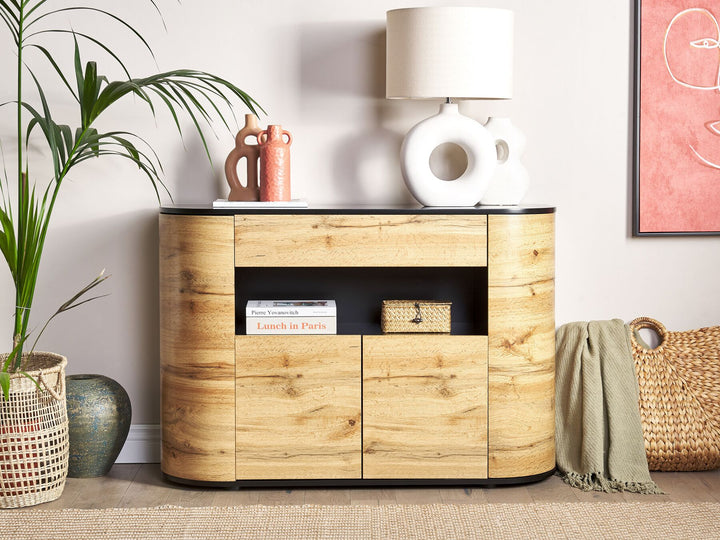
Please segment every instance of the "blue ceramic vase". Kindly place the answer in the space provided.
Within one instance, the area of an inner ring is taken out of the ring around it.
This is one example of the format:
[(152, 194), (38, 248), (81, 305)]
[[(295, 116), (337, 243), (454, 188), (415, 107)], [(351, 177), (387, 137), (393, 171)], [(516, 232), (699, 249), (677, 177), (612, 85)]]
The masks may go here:
[(69, 426), (69, 464), (68, 477), (85, 478), (103, 476), (107, 474), (117, 458), (127, 438), (131, 421), (131, 404), (127, 393), (121, 385), (112, 379), (102, 375), (85, 374), (66, 376), (67, 409)]

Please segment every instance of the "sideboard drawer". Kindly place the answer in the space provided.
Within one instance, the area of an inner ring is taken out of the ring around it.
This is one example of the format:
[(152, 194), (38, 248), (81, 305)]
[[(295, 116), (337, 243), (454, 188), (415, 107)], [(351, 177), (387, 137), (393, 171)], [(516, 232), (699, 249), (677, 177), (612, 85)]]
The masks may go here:
[(400, 266), (412, 267), (457, 266), (481, 267), (486, 265), (487, 257), (486, 233), (487, 229), (487, 215), (334, 215), (330, 214), (318, 215), (307, 214), (303, 215), (235, 215), (235, 267), (311, 267)]

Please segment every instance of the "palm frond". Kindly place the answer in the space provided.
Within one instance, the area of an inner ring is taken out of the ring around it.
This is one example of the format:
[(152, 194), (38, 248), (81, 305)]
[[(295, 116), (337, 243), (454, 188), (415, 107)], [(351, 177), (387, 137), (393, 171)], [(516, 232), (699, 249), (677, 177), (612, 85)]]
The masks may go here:
[(16, 295), (16, 328), (15, 341), (21, 340), (19, 352), (14, 361), (14, 369), (18, 369), (22, 354), (22, 338), (26, 336), (32, 304), (36, 287), (40, 259), (42, 255), (49, 217), (44, 204), (38, 204), (35, 193), (35, 187), (29, 188), (26, 172), (23, 176), (22, 188), (24, 195), (20, 200), (22, 204), (18, 212), (18, 226), (16, 275), (15, 279)]
[(105, 51), (105, 52), (117, 62), (128, 78), (130, 78), (130, 74), (127, 68), (118, 55), (114, 53), (111, 49), (102, 42), (95, 38), (85, 33), (71, 30), (61, 29), (43, 29), (27, 35), (22, 39), (28, 40), (39, 35), (46, 34), (71, 34), (75, 36), (79, 36), (95, 44)]
[(48, 60), (55, 71), (76, 100), (79, 101), (79, 99), (74, 90), (67, 79), (62, 71), (59, 67), (51, 54), (46, 48), (36, 44), (29, 44), (25, 46), (27, 47), (35, 48), (41, 51)]
[(229, 131), (230, 127), (216, 102), (217, 100), (228, 110), (232, 111), (232, 98), (237, 98), (253, 113), (258, 114), (258, 109), (265, 112), (261, 105), (246, 93), (233, 84), (226, 80), (205, 72), (193, 70), (181, 69), (166, 72), (144, 78), (132, 79), (131, 84), (124, 90), (133, 92), (147, 102), (147, 94), (144, 90), (150, 91), (156, 96), (160, 97), (161, 101), (172, 115), (181, 138), (182, 134), (176, 108), (181, 110), (190, 117), (201, 140), (206, 153), (210, 160), (210, 155), (205, 136), (200, 121), (209, 125), (212, 117), (203, 103), (208, 104), (217, 114), (225, 126)]
[(0, 211), (0, 249), (7, 263), (14, 282), (16, 281), (17, 265), (17, 246), (12, 218), (4, 207)]
[[(61, 176), (62, 166), (61, 153), (62, 139), (59, 135), (59, 130), (52, 118), (49, 105), (42, 87), (34, 73), (30, 69), (30, 73), (34, 81), (42, 104), (43, 114), (41, 115), (31, 107), (23, 102), (23, 106), (30, 111), (36, 121), (42, 128), (52, 154), (53, 160), (54, 172), (56, 177)], [(28, 129), (27, 137), (29, 137), (31, 129)]]
[[(30, 9), (26, 12), (25, 16), (29, 18), (33, 15), (35, 11), (36, 11), (44, 5), (48, 0), (38, 0), (35, 5), (30, 7)], [(22, 2), (30, 6), (29, 2), (26, 1), (28, 0), (19, 0), (18, 4), (19, 3)]]
[[(146, 105), (154, 118), (160, 110), (168, 110), (182, 140), (183, 136), (181, 116), (189, 118), (199, 135), (209, 159), (210, 155), (204, 130), (213, 131), (212, 120), (219, 119), (229, 131), (227, 117), (234, 116), (233, 103), (240, 100), (252, 113), (266, 112), (253, 98), (228, 81), (208, 73), (184, 69), (134, 79), (119, 55), (95, 35), (63, 28), (48, 28), (50, 21), (75, 12), (91, 13), (123, 28), (153, 56), (149, 43), (134, 27), (106, 9), (90, 6), (53, 6), (46, 0), (0, 0), (0, 28), (8, 27), (17, 47), (17, 99), (0, 105), (14, 104), (17, 109), (17, 181), (18, 203), (14, 210), (9, 197), (10, 190), (0, 183), (0, 251), (8, 264), (16, 289), (13, 342), (13, 354), (0, 367), (0, 387), (6, 395), (9, 385), (8, 370), (21, 371), (21, 361), (43, 252), (51, 217), (62, 183), (73, 169), (89, 159), (110, 156), (130, 161), (149, 180), (160, 202), (160, 188), (170, 195), (163, 179), (163, 168), (158, 156), (145, 139), (128, 132), (115, 130), (103, 132), (97, 130), (98, 119), (117, 102), (130, 94)], [(26, 49), (40, 52), (41, 61), (47, 61), (78, 104), (79, 127), (56, 123), (45, 91), (32, 69), (23, 53)], [(40, 196), (30, 179), (27, 155), (31, 135), (39, 131), (44, 138), (52, 160), (52, 177)], [(74, 81), (61, 68), (50, 48), (38, 43), (36, 37), (52, 34), (72, 36), (74, 47)], [(102, 75), (95, 61), (82, 62), (79, 42), (95, 44), (123, 70), (127, 80), (111, 81)], [(57, 309), (42, 329), (39, 338), (53, 317), (100, 297), (85, 298), (86, 294), (106, 278), (102, 274)], [(38, 98), (32, 103), (24, 98), (23, 75), (26, 71), (31, 75)], [(147, 0), (159, 14), (156, 0)]]
[(111, 276), (109, 275), (105, 275), (105, 269), (103, 269), (99, 275), (92, 280), (89, 284), (85, 286), (68, 300), (61, 305), (51, 317), (47, 320), (35, 339), (31, 350), (34, 350), (38, 341), (50, 323), (55, 317), (74, 308), (96, 299), (108, 296), (107, 294), (97, 296), (82, 300), (79, 300), (91, 290), (99, 285)]
[(22, 103), (24, 109), (31, 113), (32, 117), (28, 123), (26, 134), (26, 145), (36, 125), (40, 128), (47, 142), (53, 158), (53, 163), (54, 177), (56, 178), (61, 173), (61, 155), (62, 151), (57, 144), (58, 140), (62, 141), (62, 138), (58, 139), (59, 129), (51, 117), (49, 118), (40, 113), (28, 103)]
[(131, 31), (141, 42), (145, 47), (153, 58), (155, 58), (152, 49), (146, 40), (135, 28), (119, 17), (105, 10), (93, 7), (83, 6), (70, 6), (72, 7), (61, 8), (46, 12), (29, 21), (25, 26), (26, 29), (29, 28), (40, 21), (59, 13), (68, 12), (88, 11), (103, 15), (114, 20)]
[(103, 269), (98, 276), (94, 278), (91, 282), (76, 293), (59, 307), (56, 313), (57, 314), (67, 311), (89, 300), (78, 303), (79, 299), (92, 289), (110, 277), (110, 275), (105, 275), (105, 269)]
[[(147, 176), (153, 186), (156, 196), (160, 202), (159, 185), (171, 197), (170, 193), (162, 178), (163, 168), (158, 156), (148, 143), (135, 135), (125, 132), (118, 132), (100, 133), (96, 132), (86, 135), (78, 144), (78, 150), (72, 159), (70, 166), (75, 166), (86, 160), (102, 156), (114, 156), (129, 160), (136, 165), (141, 172)], [(129, 139), (138, 139), (148, 151), (142, 150)]]
[(19, 45), (20, 41), (20, 20), (18, 15), (19, 7), (16, 2), (12, 1), (13, 7), (5, 0), (0, 0), (0, 17), (10, 31), (16, 44)]

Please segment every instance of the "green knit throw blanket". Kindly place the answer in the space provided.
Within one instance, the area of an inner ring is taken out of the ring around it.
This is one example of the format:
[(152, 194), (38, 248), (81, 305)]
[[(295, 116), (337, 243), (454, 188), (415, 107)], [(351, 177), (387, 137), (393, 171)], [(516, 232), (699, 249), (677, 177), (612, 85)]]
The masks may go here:
[(606, 492), (623, 491), (648, 494), (663, 493), (650, 477), (645, 451), (638, 401), (638, 386), (633, 364), (628, 327), (619, 319), (608, 321), (574, 322), (560, 327), (556, 334), (556, 455), (558, 473), (568, 484), (586, 491), (594, 490)]

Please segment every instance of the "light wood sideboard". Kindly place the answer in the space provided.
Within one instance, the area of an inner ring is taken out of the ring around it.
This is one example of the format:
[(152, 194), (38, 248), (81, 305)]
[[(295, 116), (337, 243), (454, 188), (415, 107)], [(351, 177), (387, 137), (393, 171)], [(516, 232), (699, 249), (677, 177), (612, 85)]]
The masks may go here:
[[(495, 484), (540, 480), (554, 471), (554, 208), (542, 207), (416, 208), (341, 208), (290, 210), (216, 210), (200, 207), (167, 206), (160, 210), (160, 349), (162, 421), (162, 472), (171, 481), (197, 485), (238, 486), (278, 485)], [(248, 300), (332, 298), (338, 303), (337, 335), (245, 335), (245, 305)], [(448, 334), (381, 334), (380, 309), (382, 299), (430, 299), (452, 301), (452, 332)]]

